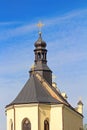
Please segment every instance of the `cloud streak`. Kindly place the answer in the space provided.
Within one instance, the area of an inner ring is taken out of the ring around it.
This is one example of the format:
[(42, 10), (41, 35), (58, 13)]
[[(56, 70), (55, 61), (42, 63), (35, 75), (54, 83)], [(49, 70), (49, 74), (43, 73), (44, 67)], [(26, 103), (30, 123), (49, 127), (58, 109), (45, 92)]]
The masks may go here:
[[(29, 33), (34, 31), (38, 28), (36, 28), (36, 23), (32, 24), (26, 24), (28, 25), (20, 24), (22, 25), (18, 24), (21, 25), (16, 27), (14, 26), (13, 27), (13, 28), (8, 27), (10, 28), (6, 30), (6, 25), (13, 25), (20, 23), (23, 23), (21, 22), (16, 23), (18, 22), (1, 22), (0, 25), (3, 25), (3, 30), (1, 30), (0, 35), (0, 40), (8, 39), (9, 38), (23, 35), (27, 33)], [(51, 31), (52, 27), (56, 30), (56, 26), (57, 26), (64, 23), (64, 24), (66, 23), (71, 25), (73, 21), (73, 19), (77, 19), (79, 22), (78, 17), (80, 17), (84, 19), (85, 16), (87, 16), (87, 10), (85, 9), (86, 10), (81, 10), (69, 13), (59, 17), (60, 16), (56, 17), (55, 17), (43, 20), (44, 23), (46, 27), (46, 30), (49, 29), (49, 26)], [(5, 29), (4, 26), (4, 24), (5, 25)]]
[(18, 36), (23, 35), (31, 31), (32, 30), (33, 32), (35, 28), (33, 24), (31, 25), (26, 25), (14, 28), (10, 29), (4, 30), (1, 32), (0, 33), (0, 40), (6, 40), (6, 39)]

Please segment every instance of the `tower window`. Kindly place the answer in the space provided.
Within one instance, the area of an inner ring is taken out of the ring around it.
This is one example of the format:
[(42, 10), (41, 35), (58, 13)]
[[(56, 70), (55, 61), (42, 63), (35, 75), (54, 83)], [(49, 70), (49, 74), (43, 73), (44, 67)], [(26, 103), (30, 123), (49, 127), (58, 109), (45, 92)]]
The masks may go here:
[(30, 121), (26, 118), (22, 121), (22, 130), (31, 130), (31, 125)]
[(42, 54), (38, 53), (38, 59), (41, 59), (41, 55)]
[(46, 52), (45, 54), (45, 60), (46, 58)]
[(46, 119), (44, 122), (44, 130), (49, 130), (49, 123)]
[(42, 59), (44, 59), (44, 53), (42, 53)]

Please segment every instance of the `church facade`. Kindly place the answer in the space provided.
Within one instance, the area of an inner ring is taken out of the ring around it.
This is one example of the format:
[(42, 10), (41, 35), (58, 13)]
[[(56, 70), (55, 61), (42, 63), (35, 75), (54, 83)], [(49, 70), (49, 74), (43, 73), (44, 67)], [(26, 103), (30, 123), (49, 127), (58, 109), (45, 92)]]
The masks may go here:
[(80, 99), (79, 103), (78, 101), (77, 108), (73, 108), (69, 103), (67, 100), (67, 97), (65, 93), (60, 93), (62, 92), (58, 91), (56, 83), (52, 83), (52, 72), (48, 66), (47, 63), (47, 55), (46, 42), (42, 40), (41, 32), (40, 31), (38, 40), (34, 43), (35, 48), (34, 52), (35, 56), (34, 65), (30, 70), (30, 76), (23, 88), (18, 95), (11, 103), (6, 106), (7, 126), (7, 130), (82, 130), (83, 126), (83, 105)]

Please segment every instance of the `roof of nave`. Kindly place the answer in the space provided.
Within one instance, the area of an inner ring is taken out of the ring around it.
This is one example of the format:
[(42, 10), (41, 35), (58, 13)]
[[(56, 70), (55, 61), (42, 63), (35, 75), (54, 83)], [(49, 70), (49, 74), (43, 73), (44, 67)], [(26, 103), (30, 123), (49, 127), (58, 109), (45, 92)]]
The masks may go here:
[(6, 106), (8, 106), (16, 104), (22, 104), (37, 103), (42, 103), (53, 104), (57, 104), (62, 103), (53, 97), (51, 95), (41, 83), (37, 78), (35, 75), (36, 74), (32, 74), (30, 78), (26, 83), (23, 88), (13, 102)]

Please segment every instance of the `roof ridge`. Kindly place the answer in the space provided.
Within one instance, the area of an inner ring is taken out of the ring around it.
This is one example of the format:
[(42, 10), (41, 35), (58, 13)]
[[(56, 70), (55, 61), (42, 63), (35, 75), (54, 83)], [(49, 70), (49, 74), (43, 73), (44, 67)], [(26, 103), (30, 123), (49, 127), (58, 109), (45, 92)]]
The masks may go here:
[(36, 78), (40, 81), (43, 86), (44, 88), (45, 86), (45, 89), (49, 92), (52, 97), (64, 104), (69, 105), (67, 101), (63, 100), (63, 99), (62, 95), (60, 99), (59, 95), (60, 97), (60, 94), (58, 94), (53, 90), (51, 85), (37, 72), (33, 73), (35, 74)]

